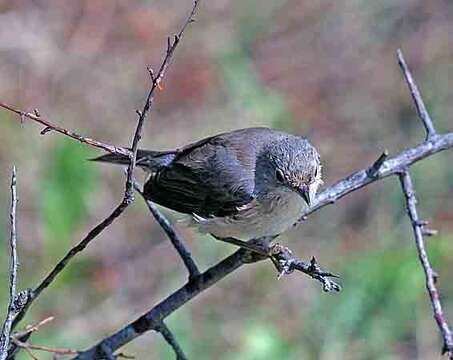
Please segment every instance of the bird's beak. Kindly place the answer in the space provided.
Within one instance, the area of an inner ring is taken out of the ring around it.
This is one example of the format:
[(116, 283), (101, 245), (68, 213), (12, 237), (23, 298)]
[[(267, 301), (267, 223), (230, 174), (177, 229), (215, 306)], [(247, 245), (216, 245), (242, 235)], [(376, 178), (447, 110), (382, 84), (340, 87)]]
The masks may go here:
[(309, 188), (308, 186), (304, 186), (298, 189), (298, 193), (304, 200), (306, 202), (308, 206), (311, 206), (312, 200), (310, 194)]

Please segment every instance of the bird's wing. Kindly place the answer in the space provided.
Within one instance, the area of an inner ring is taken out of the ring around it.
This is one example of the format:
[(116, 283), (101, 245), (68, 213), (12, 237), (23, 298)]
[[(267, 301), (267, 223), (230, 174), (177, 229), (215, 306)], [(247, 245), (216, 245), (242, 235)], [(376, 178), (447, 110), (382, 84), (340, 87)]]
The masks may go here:
[(256, 153), (260, 146), (259, 133), (267, 133), (269, 129), (257, 128), (255, 129), (247, 129), (219, 135), (205, 139), (180, 149), (173, 162), (156, 173), (145, 185), (145, 193), (148, 198), (159, 204), (182, 213), (195, 214), (203, 217), (216, 216), (226, 216), (236, 214), (239, 208), (249, 203), (254, 199)]

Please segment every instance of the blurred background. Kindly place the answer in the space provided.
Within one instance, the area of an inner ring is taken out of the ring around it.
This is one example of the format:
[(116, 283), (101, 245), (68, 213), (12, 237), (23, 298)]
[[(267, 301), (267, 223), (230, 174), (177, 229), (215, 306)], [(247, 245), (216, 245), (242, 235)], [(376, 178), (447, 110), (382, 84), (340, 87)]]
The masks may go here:
[[(375, 160), (385, 147), (393, 154), (422, 140), (425, 135), (396, 62), (396, 48), (401, 47), (418, 83), (438, 131), (452, 131), (453, 91), (451, 85), (453, 1), (411, 1), (203, 0), (197, 17), (180, 45), (145, 128), (142, 147), (165, 150), (226, 130), (261, 125), (308, 136), (321, 152), (327, 186)], [(167, 321), (190, 359), (248, 360), (287, 359), (353, 360), (358, 359), (439, 359), (441, 343), (424, 287), (424, 280), (397, 178), (390, 178), (362, 189), (311, 216), (307, 222), (283, 235), (279, 240), (305, 259), (315, 256), (324, 267), (341, 275), (344, 288), (340, 294), (323, 294), (319, 284), (298, 273), (277, 281), (275, 271), (269, 262), (245, 266), (173, 314)], [(62, 126), (103, 141), (121, 145), (129, 144), (149, 82), (146, 66), (158, 67), (165, 49), (167, 36), (176, 32), (192, 5), (191, 0), (127, 1), (86, 0), (82, 1), (0, 0), (0, 100), (27, 110), (37, 107), (42, 115)], [(13, 163), (18, 168), (20, 288), (34, 287), (66, 252), (117, 205), (122, 196), (124, 177), (122, 169), (85, 161), (99, 152), (57, 134), (39, 135), (40, 127), (28, 121), (21, 125), (12, 114), (0, 109), (0, 314), (5, 315), (7, 301), (9, 181)], [(139, 199), (77, 258), (35, 304), (22, 325), (33, 323), (51, 315), (57, 318), (32, 337), (36, 344), (84, 349), (129, 322), (183, 284), (187, 273), (172, 247)], [(446, 313), (453, 322), (453, 153), (441, 153), (411, 168), (419, 200), (419, 212), (441, 233), (427, 242), (434, 267), (441, 275), (439, 284)], [(236, 249), (177, 225), (203, 270)], [(140, 359), (173, 359), (173, 353), (159, 335), (149, 332), (121, 350)], [(35, 353), (41, 359), (51, 359), (51, 354)]]

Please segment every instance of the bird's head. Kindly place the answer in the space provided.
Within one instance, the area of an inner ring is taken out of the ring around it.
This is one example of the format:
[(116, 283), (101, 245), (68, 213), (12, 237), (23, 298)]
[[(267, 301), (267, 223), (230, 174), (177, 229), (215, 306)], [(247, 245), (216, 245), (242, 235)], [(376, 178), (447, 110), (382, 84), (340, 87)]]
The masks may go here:
[(306, 139), (296, 136), (287, 136), (271, 143), (266, 146), (262, 154), (258, 159), (255, 176), (257, 185), (260, 187), (259, 191), (270, 191), (274, 189), (284, 188), (295, 192), (301, 196), (309, 206), (313, 204), (317, 190), (322, 183), (321, 176), (321, 168), (320, 157), (316, 149)]

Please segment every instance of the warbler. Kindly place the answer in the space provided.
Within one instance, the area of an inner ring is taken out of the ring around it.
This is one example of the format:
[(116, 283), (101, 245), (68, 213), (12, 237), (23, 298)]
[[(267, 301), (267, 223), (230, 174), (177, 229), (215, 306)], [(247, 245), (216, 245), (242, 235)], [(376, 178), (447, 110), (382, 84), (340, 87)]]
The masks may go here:
[[(318, 151), (306, 138), (263, 127), (241, 129), (212, 136), (174, 150), (164, 151), (138, 150), (136, 164), (150, 174), (143, 188), (143, 194), (146, 199), (178, 212), (188, 215), (189, 222), (204, 233), (209, 233), (219, 239), (233, 238), (244, 242), (257, 238), (277, 236), (292, 226), (298, 219), (304, 208), (313, 202), (317, 191), (322, 182), (320, 157)], [(127, 165), (130, 161), (127, 156), (115, 154), (107, 154), (92, 160)]]

